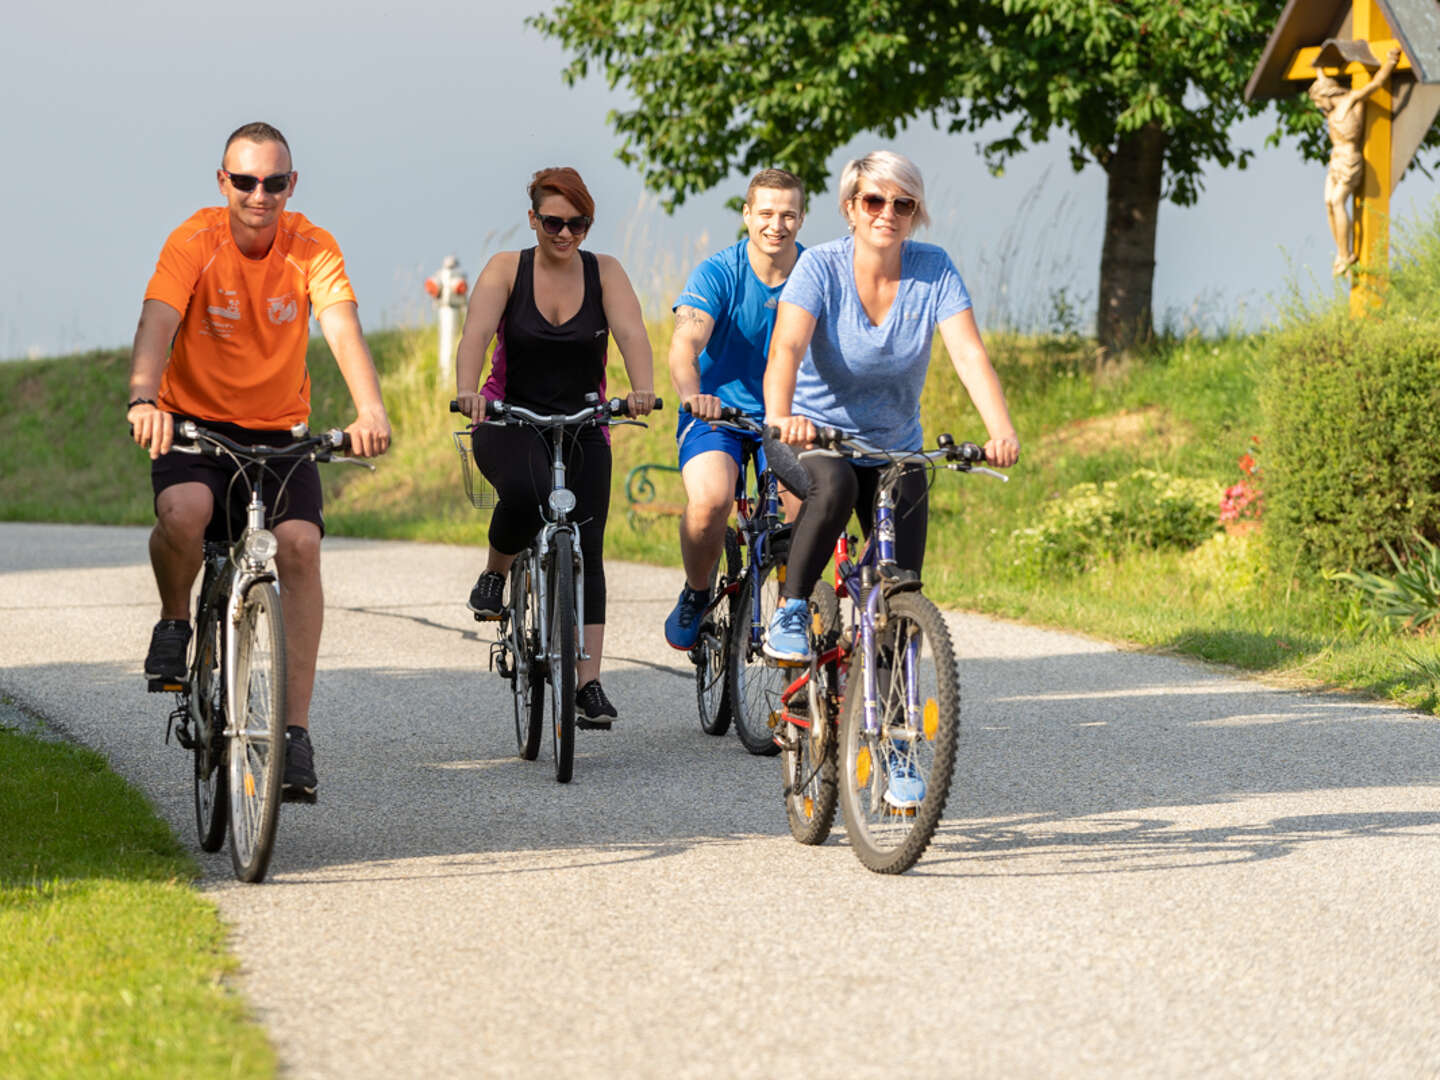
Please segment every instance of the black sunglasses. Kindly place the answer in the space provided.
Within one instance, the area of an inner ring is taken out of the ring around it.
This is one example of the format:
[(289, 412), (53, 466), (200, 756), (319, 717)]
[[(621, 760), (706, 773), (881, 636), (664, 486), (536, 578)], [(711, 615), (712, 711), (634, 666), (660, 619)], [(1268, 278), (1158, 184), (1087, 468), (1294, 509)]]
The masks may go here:
[(880, 216), (888, 202), (893, 204), (895, 214), (899, 217), (909, 217), (915, 214), (919, 204), (915, 198), (907, 196), (900, 196), (889, 199), (882, 195), (872, 192), (867, 192), (857, 196), (865, 210), (871, 216)]
[(550, 235), (558, 235), (564, 227), (568, 227), (573, 237), (585, 234), (593, 223), (593, 218), (584, 215), (566, 219), (556, 215), (535, 215), (546, 233)]
[(290, 185), (293, 172), (275, 174), (261, 178), (246, 174), (235, 174), (221, 168), (221, 171), (238, 191), (245, 193), (253, 192), (258, 184), (262, 186), (264, 191), (269, 194), (278, 194), (284, 192)]

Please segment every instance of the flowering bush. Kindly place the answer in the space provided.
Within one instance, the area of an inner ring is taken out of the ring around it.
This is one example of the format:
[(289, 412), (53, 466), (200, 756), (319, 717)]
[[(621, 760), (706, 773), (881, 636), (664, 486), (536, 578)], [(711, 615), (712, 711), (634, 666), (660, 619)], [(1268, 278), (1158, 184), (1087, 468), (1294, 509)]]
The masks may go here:
[[(1260, 466), (1251, 452), (1247, 452), (1238, 459), (1239, 468), (1245, 476), (1241, 481), (1224, 489), (1219, 505), (1219, 520), (1222, 525), (1230, 526), (1245, 522), (1259, 523), (1264, 507), (1264, 494), (1260, 484)], [(1258, 451), (1258, 437), (1252, 437), (1252, 443)]]
[(1072, 572), (1085, 569), (1101, 558), (1114, 558), (1129, 549), (1193, 548), (1215, 533), (1217, 526), (1213, 510), (1216, 498), (1215, 485), (1204, 481), (1174, 477), (1148, 469), (1141, 469), (1116, 481), (1076, 484), (1064, 496), (1045, 505), (1036, 524), (1013, 533), (1017, 568), (1035, 573), (1053, 571)]

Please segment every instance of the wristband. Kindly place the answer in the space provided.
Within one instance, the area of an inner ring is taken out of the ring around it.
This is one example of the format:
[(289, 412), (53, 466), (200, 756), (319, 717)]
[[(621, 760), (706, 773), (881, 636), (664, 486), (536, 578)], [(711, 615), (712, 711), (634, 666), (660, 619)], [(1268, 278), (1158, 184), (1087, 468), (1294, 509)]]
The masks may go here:
[(129, 401), (127, 405), (127, 412), (134, 407), (141, 404), (147, 404), (158, 407), (157, 403), (154, 399), (146, 398), (136, 398)]

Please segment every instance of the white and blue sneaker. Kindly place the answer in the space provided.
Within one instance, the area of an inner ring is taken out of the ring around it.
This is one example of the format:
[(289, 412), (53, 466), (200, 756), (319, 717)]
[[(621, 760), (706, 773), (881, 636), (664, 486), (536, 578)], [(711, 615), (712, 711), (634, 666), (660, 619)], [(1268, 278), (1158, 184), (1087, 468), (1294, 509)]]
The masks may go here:
[(763, 649), (765, 655), (775, 660), (791, 662), (807, 662), (811, 657), (808, 633), (810, 614), (808, 600), (798, 599), (787, 599), (774, 613), (767, 628)]
[(666, 641), (674, 649), (687, 651), (694, 647), (702, 628), (704, 615), (710, 599), (709, 590), (695, 590), (685, 585), (674, 608), (665, 621), (664, 630)]
[(887, 804), (898, 809), (907, 809), (919, 806), (925, 798), (926, 788), (924, 780), (918, 773), (908, 753), (909, 747), (907, 742), (897, 741), (892, 743), (888, 757), (887, 784), (884, 799)]

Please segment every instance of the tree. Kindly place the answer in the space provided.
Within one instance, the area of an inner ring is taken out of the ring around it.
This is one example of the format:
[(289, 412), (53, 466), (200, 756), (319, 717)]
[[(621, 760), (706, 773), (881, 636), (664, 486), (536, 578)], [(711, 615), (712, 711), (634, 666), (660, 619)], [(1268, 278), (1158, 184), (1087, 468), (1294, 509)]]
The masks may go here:
[(1029, 145), (1063, 132), (1076, 170), (1093, 161), (1107, 173), (1107, 207), (1099, 286), (1098, 337), (1107, 350), (1122, 350), (1151, 335), (1156, 221), (1162, 197), (1182, 206), (1195, 202), (1206, 162), (1244, 167), (1254, 151), (1233, 147), (1228, 132), (1238, 118), (1261, 108), (1243, 103), (1243, 86), (1282, 7), (1281, 0), (823, 0), (804, 4), (750, 0), (562, 0), (551, 13), (531, 20), (541, 32), (560, 41), (574, 56), (562, 75), (571, 86), (597, 66), (613, 88), (623, 84), (637, 104), (609, 117), (623, 140), (617, 156), (642, 168), (646, 187), (663, 194), (667, 210), (737, 172), (778, 164), (797, 172), (812, 190), (824, 190), (826, 161), (834, 150), (865, 130), (893, 139), (910, 121), (923, 117), (953, 133), (974, 131), (993, 120), (1009, 120), (1011, 131), (981, 148), (993, 172)]

